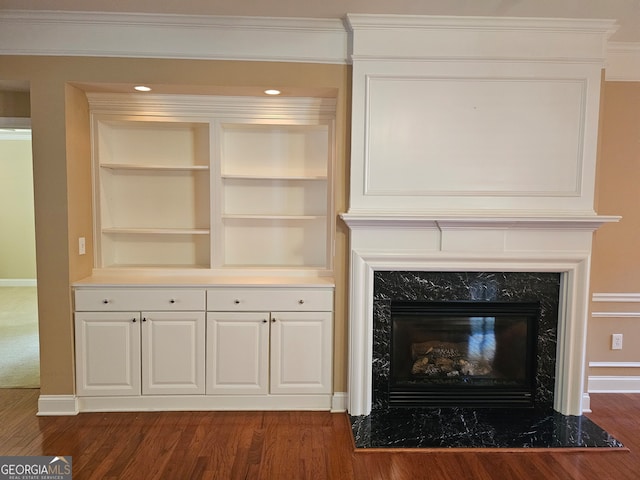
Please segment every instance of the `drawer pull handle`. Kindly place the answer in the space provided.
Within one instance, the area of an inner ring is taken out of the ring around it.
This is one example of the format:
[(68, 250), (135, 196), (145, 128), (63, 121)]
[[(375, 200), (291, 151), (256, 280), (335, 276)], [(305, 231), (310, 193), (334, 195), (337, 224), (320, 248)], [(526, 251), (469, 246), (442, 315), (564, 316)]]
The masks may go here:
[(303, 299), (301, 299), (298, 301), (298, 305), (299, 304), (301, 305), (305, 303)]
[(108, 304), (109, 302), (109, 300), (107, 299), (105, 299), (101, 302), (104, 304)]
[(175, 299), (171, 299), (170, 302), (171, 304), (175, 304), (176, 302), (176, 300)]
[(236, 304), (240, 304), (240, 300), (239, 299), (235, 299), (234, 302)]

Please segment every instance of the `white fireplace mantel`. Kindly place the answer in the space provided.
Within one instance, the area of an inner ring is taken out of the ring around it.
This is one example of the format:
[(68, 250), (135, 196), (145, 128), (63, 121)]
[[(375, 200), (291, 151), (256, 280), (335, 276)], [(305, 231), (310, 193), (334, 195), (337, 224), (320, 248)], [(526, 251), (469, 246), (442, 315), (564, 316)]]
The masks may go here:
[(446, 217), (343, 214), (342, 218), (351, 229), (349, 355), (349, 411), (351, 415), (365, 415), (370, 413), (372, 403), (373, 277), (374, 272), (391, 270), (432, 271), (556, 272), (561, 274), (562, 282), (558, 330), (558, 343), (554, 408), (565, 415), (581, 415), (584, 384), (590, 257), (592, 234), (602, 224), (619, 220), (617, 216), (565, 217)]

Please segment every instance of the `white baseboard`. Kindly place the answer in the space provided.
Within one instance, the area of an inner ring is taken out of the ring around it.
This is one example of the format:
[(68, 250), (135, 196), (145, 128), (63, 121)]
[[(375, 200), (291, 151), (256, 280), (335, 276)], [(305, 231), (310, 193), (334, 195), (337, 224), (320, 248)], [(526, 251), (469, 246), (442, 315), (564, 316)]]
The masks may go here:
[(56, 416), (77, 415), (79, 411), (77, 403), (77, 398), (73, 395), (40, 395), (38, 401), (38, 409), (37, 416)]
[(588, 393), (640, 393), (640, 376), (588, 376)]
[(312, 411), (329, 411), (331, 407), (331, 395), (152, 395), (144, 396), (137, 396), (77, 397), (77, 403), (79, 412), (87, 412), (166, 411), (275, 411), (279, 410)]
[(169, 396), (154, 395), (150, 396), (104, 397), (77, 397), (73, 395), (40, 395), (38, 402), (38, 416), (55, 416), (76, 415), (81, 412), (138, 411), (176, 411), (257, 410), (298, 410), (342, 412), (346, 411), (347, 393), (339, 392), (332, 396), (326, 395), (305, 395), (229, 396), (185, 395)]
[(26, 287), (37, 286), (37, 279), (0, 279), (0, 287)]
[(346, 412), (347, 408), (348, 394), (345, 392), (334, 392), (332, 399), (331, 412), (335, 413), (342, 412)]
[(584, 413), (588, 413), (592, 412), (590, 405), (590, 395), (587, 393), (583, 393), (582, 404), (582, 412)]

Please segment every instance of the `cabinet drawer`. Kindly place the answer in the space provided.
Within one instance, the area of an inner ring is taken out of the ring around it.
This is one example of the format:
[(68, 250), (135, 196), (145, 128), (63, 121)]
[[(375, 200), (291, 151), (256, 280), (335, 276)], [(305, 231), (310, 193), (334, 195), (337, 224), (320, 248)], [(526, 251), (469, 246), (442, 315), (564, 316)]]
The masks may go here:
[(205, 310), (205, 291), (196, 289), (143, 289), (131, 288), (123, 289), (116, 288), (112, 289), (76, 289), (75, 294), (75, 311), (138, 311), (142, 310), (175, 311)]
[(239, 289), (222, 288), (207, 290), (207, 311), (333, 311), (333, 291), (328, 289), (279, 289), (257, 288), (245, 288)]

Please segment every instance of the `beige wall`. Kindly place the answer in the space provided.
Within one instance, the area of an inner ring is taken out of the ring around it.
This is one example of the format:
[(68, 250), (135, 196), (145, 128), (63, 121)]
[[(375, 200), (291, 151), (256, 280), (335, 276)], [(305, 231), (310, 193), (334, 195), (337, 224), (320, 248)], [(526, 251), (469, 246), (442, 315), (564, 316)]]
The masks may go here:
[[(72, 394), (74, 390), (73, 361), (73, 328), (70, 284), (90, 274), (93, 246), (92, 239), (90, 154), (88, 130), (88, 109), (83, 90), (99, 84), (118, 84), (151, 83), (172, 85), (175, 93), (213, 87), (245, 86), (254, 87), (278, 85), (283, 88), (306, 88), (337, 92), (338, 108), (337, 135), (336, 213), (346, 210), (348, 180), (346, 154), (349, 95), (349, 67), (342, 65), (296, 64), (265, 62), (252, 62), (62, 57), (0, 56), (0, 79), (30, 81), (35, 195), (35, 214), (41, 350), (41, 394), (46, 395)], [(347, 286), (346, 255), (347, 239), (345, 227), (338, 223), (336, 270), (336, 300), (335, 369), (334, 384), (336, 391), (346, 391), (346, 291)], [(77, 255), (77, 239), (80, 235), (87, 237), (87, 256)]]
[[(596, 211), (604, 215), (622, 215), (620, 223), (606, 225), (595, 233), (592, 260), (591, 291), (595, 293), (613, 294), (620, 293), (640, 295), (640, 105), (640, 82), (604, 82), (600, 128), (600, 141), (598, 165)], [(589, 319), (589, 324), (587, 360), (599, 362), (640, 362), (640, 318), (608, 315)], [(623, 313), (640, 313), (640, 302), (592, 302), (592, 312)], [(588, 375), (638, 376), (637, 368), (589, 368)], [(624, 345), (622, 350), (611, 350), (611, 333), (623, 333)]]
[(0, 280), (9, 279), (36, 279), (35, 241), (32, 156), (30, 139), (9, 140), (0, 138), (0, 224), (2, 231), (0, 235)]
[(28, 92), (18, 92), (0, 91), (0, 117), (24, 117), (28, 118), (30, 115), (30, 98)]

